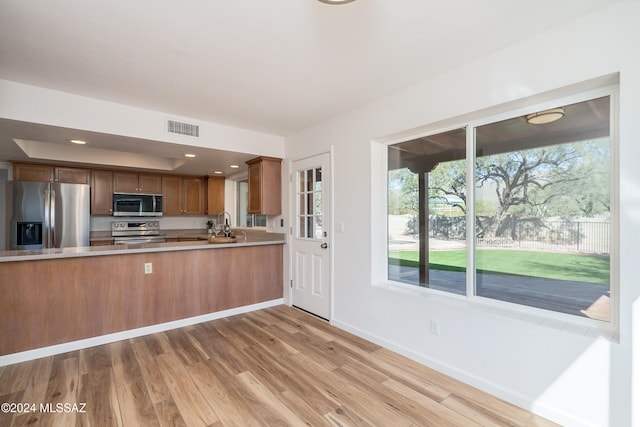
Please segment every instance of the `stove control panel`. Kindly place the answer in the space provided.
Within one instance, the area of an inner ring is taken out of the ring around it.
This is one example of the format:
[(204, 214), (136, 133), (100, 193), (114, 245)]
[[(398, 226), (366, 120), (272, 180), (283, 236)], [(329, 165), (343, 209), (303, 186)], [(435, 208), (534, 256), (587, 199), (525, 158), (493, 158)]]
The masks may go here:
[(111, 225), (112, 236), (123, 236), (148, 235), (159, 234), (160, 229), (160, 225), (159, 221), (113, 221)]

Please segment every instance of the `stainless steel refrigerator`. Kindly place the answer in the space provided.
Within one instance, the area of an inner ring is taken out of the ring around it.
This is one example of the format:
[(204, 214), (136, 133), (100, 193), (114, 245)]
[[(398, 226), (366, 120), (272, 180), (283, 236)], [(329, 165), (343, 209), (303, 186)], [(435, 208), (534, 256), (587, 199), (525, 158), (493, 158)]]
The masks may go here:
[(54, 248), (89, 246), (90, 228), (90, 186), (82, 184), (52, 183), (47, 183), (20, 181), (8, 181), (6, 196), (7, 204), (6, 220), (8, 221), (9, 249), (14, 250)]

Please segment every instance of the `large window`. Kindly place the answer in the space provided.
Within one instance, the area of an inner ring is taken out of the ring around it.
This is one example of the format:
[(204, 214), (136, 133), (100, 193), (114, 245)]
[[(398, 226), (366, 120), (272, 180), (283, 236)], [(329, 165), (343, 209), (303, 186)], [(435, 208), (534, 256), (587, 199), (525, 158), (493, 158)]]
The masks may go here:
[(465, 158), (466, 136), (465, 128), (450, 131), (389, 146), (388, 153), (388, 221), (389, 279), (459, 294), (466, 294), (466, 162)]
[[(468, 138), (464, 128), (388, 145), (388, 279), (395, 281), (475, 297), (488, 298), (603, 321), (611, 321), (611, 295), (612, 179), (611, 96), (604, 96), (577, 102), (564, 104), (499, 121), (466, 127), (473, 138)], [(466, 149), (471, 143), (474, 158), (465, 158)]]

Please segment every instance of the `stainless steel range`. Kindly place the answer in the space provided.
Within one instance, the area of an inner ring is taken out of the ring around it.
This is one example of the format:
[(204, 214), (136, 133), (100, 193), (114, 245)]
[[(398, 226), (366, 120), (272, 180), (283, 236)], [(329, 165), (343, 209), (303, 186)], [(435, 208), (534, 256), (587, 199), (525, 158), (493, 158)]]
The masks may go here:
[(160, 243), (166, 242), (165, 235), (160, 234), (160, 226), (159, 221), (114, 221), (111, 226), (112, 230), (111, 234), (116, 245), (121, 244), (126, 244), (130, 245), (135, 244)]

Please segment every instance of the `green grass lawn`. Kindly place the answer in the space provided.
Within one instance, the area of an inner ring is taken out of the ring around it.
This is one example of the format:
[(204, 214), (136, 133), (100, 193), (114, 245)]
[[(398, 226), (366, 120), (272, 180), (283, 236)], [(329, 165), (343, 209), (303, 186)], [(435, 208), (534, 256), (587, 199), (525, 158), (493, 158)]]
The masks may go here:
[[(476, 252), (476, 266), (479, 272), (516, 275), (585, 282), (609, 285), (609, 273), (610, 263), (609, 258), (587, 255), (515, 250), (481, 250)], [(436, 270), (457, 271), (465, 271), (466, 261), (466, 250), (456, 250), (452, 251), (430, 251), (429, 267)], [(399, 251), (389, 253), (389, 264), (413, 267), (419, 267), (419, 251)]]

